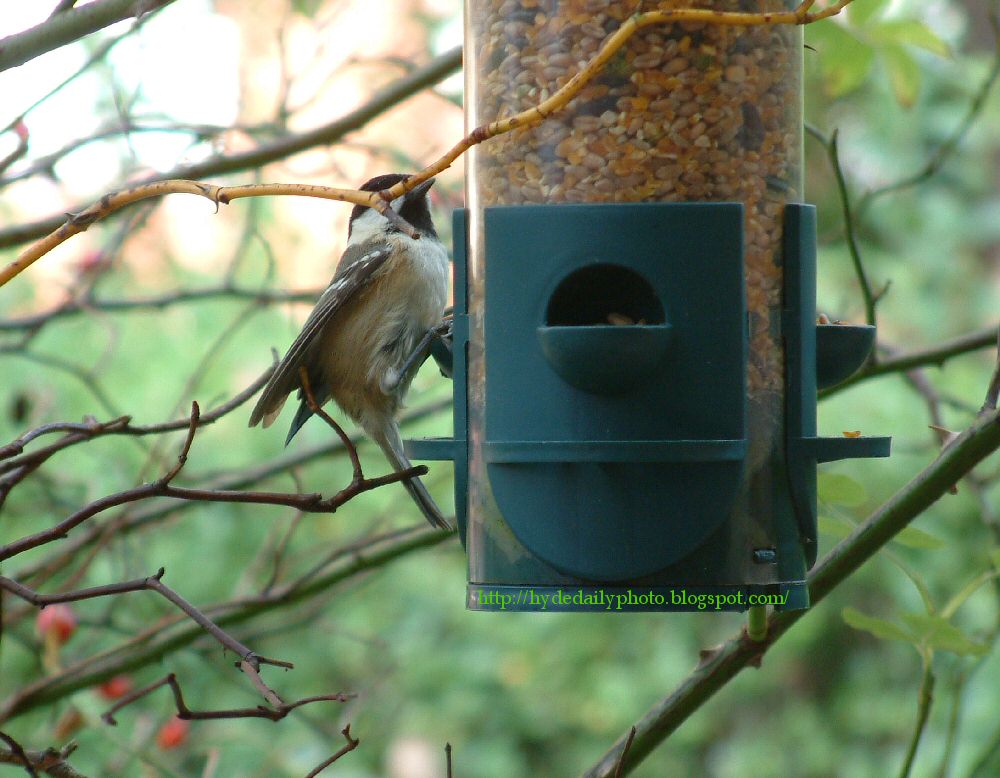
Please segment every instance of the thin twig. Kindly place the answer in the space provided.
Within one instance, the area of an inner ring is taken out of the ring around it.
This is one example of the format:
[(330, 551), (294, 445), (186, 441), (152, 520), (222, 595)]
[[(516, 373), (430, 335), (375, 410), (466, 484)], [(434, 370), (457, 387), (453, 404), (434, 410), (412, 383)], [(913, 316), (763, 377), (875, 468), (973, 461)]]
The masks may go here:
[[(441, 81), (461, 67), (461, 47), (456, 47), (445, 52), (426, 64), (374, 93), (367, 103), (328, 124), (298, 134), (288, 135), (250, 150), (227, 155), (218, 155), (197, 163), (181, 165), (165, 173), (150, 176), (135, 183), (147, 184), (168, 179), (199, 179), (251, 170), (309, 149), (338, 142), (349, 134), (362, 128), (369, 122), (413, 95)], [(56, 215), (34, 223), (9, 227), (0, 231), (0, 248), (10, 247), (41, 238), (59, 228), (65, 220), (65, 215)]]
[(161, 295), (147, 297), (112, 299), (74, 299), (43, 312), (17, 318), (0, 319), (0, 331), (33, 330), (58, 319), (69, 318), (95, 311), (109, 313), (128, 312), (167, 308), (181, 303), (233, 299), (249, 300), (259, 304), (269, 304), (293, 302), (315, 302), (323, 289), (299, 291), (259, 289), (222, 285), (198, 289), (185, 289)]
[(14, 764), (21, 764), (31, 778), (38, 778), (38, 775), (31, 760), (19, 742), (0, 730), (0, 739), (8, 745), (10, 752), (15, 759), (20, 761)]
[(817, 12), (809, 13), (816, 0), (805, 0), (792, 11), (773, 13), (751, 13), (693, 9), (659, 10), (633, 14), (605, 42), (596, 55), (559, 90), (536, 106), (513, 116), (478, 127), (433, 164), (389, 189), (374, 193), (348, 189), (290, 184), (267, 184), (221, 187), (191, 180), (177, 179), (137, 185), (104, 196), (101, 200), (69, 218), (62, 226), (21, 252), (16, 259), (0, 272), (0, 287), (70, 237), (85, 230), (96, 221), (124, 207), (140, 200), (172, 193), (188, 193), (207, 197), (218, 205), (242, 197), (285, 195), (311, 196), (354, 203), (375, 209), (401, 230), (415, 238), (420, 234), (390, 207), (392, 201), (446, 169), (471, 147), (504, 133), (537, 124), (564, 107), (598, 74), (624, 44), (638, 31), (648, 26), (686, 22), (746, 27), (764, 25), (806, 25), (837, 14), (852, 1), (840, 0)]
[[(137, 510), (122, 523), (115, 520), (95, 524), (62, 544), (56, 553), (19, 571), (18, 578), (25, 580), (63, 570), (81, 550), (92, 546), (113, 526), (116, 534), (121, 537), (161, 521), (197, 504), (195, 499), (178, 505), (162, 502)], [(286, 453), (274, 460), (250, 468), (204, 480), (200, 487), (214, 493), (240, 494), (231, 490), (243, 489), (323, 457), (344, 453), (343, 442), (332, 440), (318, 446)], [(401, 420), (404, 424), (438, 413), (451, 405), (451, 400), (446, 398), (409, 411)], [(361, 439), (359, 432), (351, 438), (355, 443)], [(298, 503), (288, 507), (300, 507)]]
[(980, 410), (980, 414), (984, 414), (997, 409), (998, 399), (1000, 396), (1000, 328), (998, 328), (997, 339), (997, 355), (992, 375), (989, 382), (984, 402)]
[(344, 446), (351, 461), (353, 473), (352, 480), (352, 485), (362, 484), (365, 480), (356, 447), (340, 425), (319, 405), (312, 391), (307, 369), (303, 365), (299, 371), (303, 390), (308, 406), (313, 413), (318, 416), (329, 426), (334, 429)]
[(876, 325), (876, 311), (877, 297), (871, 286), (865, 269), (856, 235), (853, 213), (844, 173), (839, 158), (839, 133), (835, 129), (829, 140), (827, 151), (834, 173), (842, 209), (845, 235), (854, 270), (860, 287), (864, 302), (866, 323), (870, 325)]
[[(77, 747), (76, 742), (71, 742), (61, 749), (49, 748), (44, 751), (33, 751), (21, 749), (18, 753), (11, 749), (0, 749), (0, 764), (8, 764), (32, 768), (28, 775), (36, 775), (39, 770), (54, 778), (88, 778), (68, 764), (67, 760)], [(6, 738), (0, 738), (8, 742)]]
[(879, 351), (884, 352), (877, 362), (868, 364), (857, 373), (839, 385), (821, 391), (819, 395), (821, 399), (841, 391), (852, 385), (886, 374), (903, 372), (916, 368), (934, 365), (941, 365), (951, 358), (994, 345), (997, 340), (997, 327), (991, 327), (974, 331), (929, 347), (900, 353), (894, 348), (882, 346)]
[(989, 11), (988, 18), (993, 32), (995, 52), (993, 63), (987, 75), (975, 93), (966, 113), (952, 134), (943, 141), (920, 170), (909, 176), (867, 192), (860, 199), (855, 209), (858, 220), (862, 220), (875, 200), (885, 195), (903, 190), (923, 183), (937, 174), (955, 152), (981, 113), (1000, 75), (1000, 22), (995, 11)]
[[(80, 660), (56, 673), (39, 679), (20, 689), (0, 704), (0, 724), (51, 703), (77, 690), (95, 686), (112, 677), (156, 662), (203, 636), (203, 630), (180, 614), (170, 614), (152, 627), (142, 631), (110, 649)], [(324, 571), (304, 584), (283, 586), (266, 595), (257, 595), (206, 606), (202, 610), (218, 626), (226, 628), (321, 595), (337, 584), (382, 566), (419, 549), (436, 545), (450, 538), (450, 534), (440, 532), (423, 523), (401, 532), (395, 532), (377, 537), (336, 559)]]
[(307, 774), (306, 778), (314, 778), (327, 768), (346, 754), (356, 749), (360, 743), (360, 739), (352, 738), (350, 731), (350, 723), (341, 731), (347, 742), (346, 745), (328, 759), (323, 761)]
[(935, 680), (933, 672), (931, 659), (930, 655), (924, 655), (923, 668), (918, 695), (917, 718), (899, 774), (899, 778), (909, 778), (920, 741), (925, 730), (933, 699), (933, 691)]
[(313, 696), (290, 703), (285, 703), (276, 698), (270, 689), (263, 687), (276, 701), (273, 708), (267, 708), (260, 706), (253, 708), (206, 710), (198, 711), (190, 709), (186, 704), (181, 687), (174, 672), (149, 685), (124, 696), (101, 715), (102, 720), (113, 726), (118, 725), (114, 714), (165, 685), (170, 687), (175, 704), (177, 717), (184, 720), (211, 720), (245, 718), (262, 718), (277, 722), (297, 708), (318, 702), (346, 702), (357, 697), (352, 693), (341, 693)]
[(225, 648), (235, 653), (241, 660), (249, 663), (259, 669), (260, 658), (250, 649), (228, 634), (218, 626), (201, 611), (175, 591), (161, 582), (165, 570), (161, 567), (155, 575), (129, 581), (92, 587), (74, 591), (43, 595), (9, 578), (0, 575), (0, 588), (34, 605), (44, 607), (51, 604), (72, 602), (145, 590), (155, 591), (173, 604), (204, 630), (210, 634)]

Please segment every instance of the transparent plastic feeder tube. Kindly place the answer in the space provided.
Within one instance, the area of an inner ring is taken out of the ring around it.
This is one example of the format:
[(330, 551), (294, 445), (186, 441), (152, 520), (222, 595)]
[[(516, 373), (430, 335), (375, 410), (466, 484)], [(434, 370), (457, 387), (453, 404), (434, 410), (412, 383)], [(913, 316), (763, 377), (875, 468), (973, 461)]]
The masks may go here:
[[(802, 201), (802, 27), (781, 25), (743, 27), (681, 23), (652, 26), (639, 30), (570, 104), (540, 124), (491, 139), (473, 149), (468, 166), (470, 328), (469, 389), (470, 473), (469, 536), (505, 532), (490, 494), (481, 445), (484, 437), (483, 340), (484, 263), (483, 210), (491, 206), (528, 204), (717, 201), (738, 201), (744, 205), (744, 263), (749, 333), (747, 388), (748, 449), (745, 487), (736, 509), (743, 518), (730, 544), (732, 578), (767, 583), (776, 573), (749, 563), (749, 548), (767, 542), (774, 513), (774, 464), (782, 459), (784, 392), (781, 342), (782, 218), (785, 203)], [(467, 130), (531, 108), (563, 86), (630, 15), (662, 5), (648, 0), (467, 0), (465, 58)], [(795, 4), (776, 0), (694, 1), (692, 7), (748, 12), (789, 10)], [(495, 538), (517, 556), (516, 538)], [(477, 580), (474, 559), (469, 580)]]

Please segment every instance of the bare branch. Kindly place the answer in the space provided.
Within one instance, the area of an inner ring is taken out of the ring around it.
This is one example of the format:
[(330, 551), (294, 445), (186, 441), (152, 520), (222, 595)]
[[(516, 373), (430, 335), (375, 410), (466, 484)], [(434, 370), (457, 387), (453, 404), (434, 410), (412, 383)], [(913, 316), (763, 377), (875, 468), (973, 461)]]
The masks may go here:
[(976, 92), (965, 115), (951, 135), (942, 142), (920, 170), (909, 176), (865, 193), (859, 200), (856, 210), (859, 221), (863, 218), (874, 201), (886, 195), (919, 185), (936, 175), (953, 155), (972, 126), (981, 113), (1000, 75), (1000, 23), (995, 12), (990, 12), (988, 16), (994, 37), (995, 54), (992, 67)]
[(302, 706), (324, 701), (346, 702), (357, 697), (352, 693), (340, 693), (308, 697), (291, 703), (285, 703), (278, 701), (273, 709), (260, 706), (253, 708), (196, 711), (188, 708), (184, 700), (182, 690), (175, 674), (171, 673), (162, 679), (123, 697), (100, 716), (106, 723), (113, 726), (118, 724), (113, 714), (164, 686), (170, 687), (174, 700), (178, 718), (186, 720), (212, 720), (242, 718), (264, 718), (273, 721), (278, 721), (286, 717), (292, 711)]
[(981, 329), (926, 348), (919, 349), (899, 354), (895, 348), (884, 346), (879, 347), (883, 351), (888, 351), (889, 355), (881, 358), (876, 362), (868, 364), (858, 372), (839, 385), (823, 390), (818, 394), (821, 399), (841, 391), (857, 383), (886, 374), (904, 372), (915, 368), (932, 365), (941, 365), (950, 358), (994, 345), (997, 339), (997, 326)]
[(20, 761), (14, 761), (15, 764), (19, 764), (25, 768), (25, 770), (31, 778), (37, 778), (37, 773), (31, 761), (18, 741), (6, 734), (0, 731), (0, 739), (7, 744), (14, 759)]
[(0, 71), (15, 67), (47, 52), (67, 44), (121, 20), (149, 13), (170, 4), (173, 0), (96, 0), (82, 7), (64, 11), (25, 31), (0, 39)]
[[(55, 453), (78, 443), (105, 435), (123, 435), (136, 436), (155, 435), (187, 428), (190, 424), (189, 418), (152, 425), (131, 425), (131, 416), (122, 416), (106, 422), (98, 422), (93, 419), (86, 419), (81, 423), (59, 422), (43, 425), (28, 432), (0, 448), (0, 461), (22, 453), (25, 446), (44, 435), (57, 432), (71, 433), (47, 448), (32, 452), (18, 459), (0, 464), (0, 474), (40, 459), (45, 460)], [(248, 387), (226, 402), (199, 418), (199, 428), (213, 423), (240, 406), (253, 396), (267, 381), (274, 369), (274, 364)]]
[(9, 764), (24, 767), (27, 773), (34, 776), (40, 771), (54, 778), (86, 778), (86, 776), (76, 770), (68, 764), (67, 760), (77, 747), (76, 743), (71, 742), (59, 750), (52, 748), (41, 751), (35, 751), (25, 750), (1, 732), (0, 739), (12, 746), (9, 750), (0, 748), (0, 764)]
[[(817, 564), (808, 576), (810, 600), (814, 606), (867, 561), (915, 518), (941, 497), (977, 464), (1000, 447), (1000, 413), (993, 411), (981, 416), (929, 465), (860, 525)], [(744, 630), (705, 656), (704, 661), (669, 695), (652, 707), (637, 724), (628, 769), (634, 767), (707, 700), (747, 666), (759, 666), (766, 651), (808, 611), (787, 611), (772, 614), (768, 620), (767, 638), (760, 642), (750, 640)], [(627, 737), (623, 735), (586, 774), (584, 778), (611, 778)]]
[[(23, 580), (64, 569), (80, 550), (94, 545), (114, 523), (114, 531), (120, 537), (155, 523), (197, 504), (195, 500), (179, 505), (161, 502), (136, 511), (124, 521), (103, 522), (85, 529), (77, 536), (61, 544), (57, 553), (20, 571), (17, 576)], [(201, 483), (201, 487), (216, 493), (245, 488), (320, 458), (344, 452), (343, 442), (336, 440), (321, 445), (286, 453), (272, 461), (233, 473), (205, 480)], [(448, 398), (408, 411), (401, 420), (403, 424), (421, 419), (451, 406)], [(355, 445), (362, 439), (359, 432), (351, 437)]]
[(1000, 327), (998, 327), (997, 340), (997, 355), (992, 375), (988, 385), (985, 399), (980, 411), (981, 415), (997, 410), (998, 398), (1000, 395)]
[[(0, 705), (0, 724), (57, 700), (77, 690), (98, 685), (109, 678), (161, 660), (164, 656), (192, 643), (205, 634), (200, 627), (179, 614), (165, 619), (154, 627), (124, 641), (121, 645), (79, 661), (54, 674), (39, 679), (14, 693)], [(326, 570), (302, 584), (278, 587), (270, 593), (205, 607), (201, 610), (220, 628), (226, 628), (315, 597), (341, 582), (379, 567), (419, 549), (434, 546), (452, 537), (422, 523), (402, 532), (394, 532), (376, 537), (331, 561)]]
[(347, 753), (357, 748), (361, 739), (352, 738), (350, 731), (350, 723), (341, 731), (347, 742), (348, 743), (332, 756), (320, 764), (307, 774), (306, 778), (314, 778), (331, 765)]
[(0, 320), (0, 331), (32, 330), (59, 319), (69, 318), (93, 311), (115, 313), (167, 308), (177, 304), (222, 299), (242, 299), (261, 304), (269, 304), (293, 302), (307, 302), (314, 303), (323, 289), (298, 291), (257, 289), (222, 285), (196, 289), (183, 289), (161, 295), (146, 297), (111, 299), (72, 299), (63, 304), (43, 312), (22, 317)]
[[(253, 169), (317, 146), (335, 143), (351, 132), (356, 131), (391, 108), (424, 89), (441, 81), (460, 68), (461, 62), (461, 48), (456, 47), (437, 57), (429, 63), (398, 79), (375, 93), (365, 105), (330, 123), (306, 132), (286, 136), (252, 150), (230, 155), (213, 157), (199, 163), (179, 166), (170, 171), (140, 180), (139, 185), (170, 179), (198, 179)], [(56, 215), (35, 223), (15, 226), (0, 231), (0, 248), (15, 246), (44, 236), (59, 228), (65, 220), (65, 215)]]

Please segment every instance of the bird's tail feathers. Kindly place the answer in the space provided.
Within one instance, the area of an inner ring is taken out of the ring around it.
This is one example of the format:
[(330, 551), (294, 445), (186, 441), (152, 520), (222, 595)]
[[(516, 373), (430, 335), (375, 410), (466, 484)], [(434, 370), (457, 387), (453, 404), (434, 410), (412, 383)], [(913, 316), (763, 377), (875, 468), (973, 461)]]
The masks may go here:
[[(398, 428), (393, 420), (380, 429), (369, 431), (370, 436), (376, 441), (393, 467), (397, 472), (414, 467), (405, 455)], [(402, 481), (403, 485), (428, 521), (433, 527), (450, 530), (451, 527), (419, 478), (413, 477)]]
[(303, 398), (300, 402), (299, 407), (289, 429), (285, 442), (286, 447), (299, 430), (314, 413), (311, 409), (307, 400)]

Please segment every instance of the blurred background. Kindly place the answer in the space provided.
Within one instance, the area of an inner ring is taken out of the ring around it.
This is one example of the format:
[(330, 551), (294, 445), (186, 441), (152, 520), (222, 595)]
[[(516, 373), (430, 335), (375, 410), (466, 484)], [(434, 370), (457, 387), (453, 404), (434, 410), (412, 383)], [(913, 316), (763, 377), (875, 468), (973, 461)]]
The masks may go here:
[[(211, 639), (171, 621), (175, 609), (149, 592), (76, 603), (76, 633), (46, 657), (33, 609), (5, 597), (0, 648), (0, 711), (26, 689), (84, 662), (79, 689), (65, 683), (0, 728), (35, 749), (77, 741), (72, 765), (92, 775), (301, 776), (340, 747), (345, 723), (361, 741), (329, 774), (421, 778), (444, 776), (444, 744), (453, 744), (456, 776), (577, 776), (697, 665), (699, 652), (736, 634), (744, 620), (736, 614), (490, 614), (464, 611), (465, 559), (457, 538), (369, 565), (355, 545), (423, 522), (400, 486), (363, 494), (331, 516), (269, 506), (143, 501), (107, 511), (60, 542), (19, 556), (0, 570), (45, 592), (111, 583), (167, 569), (164, 581), (198, 606), (239, 601), (236, 636), (259, 652), (295, 663), (295, 671), (267, 670), (264, 677), (288, 699), (342, 691), (358, 694), (348, 703), (317, 703), (274, 723), (255, 719), (194, 723), (177, 744), (163, 740), (175, 706), (164, 689), (121, 711), (113, 728), (98, 718), (116, 696), (106, 678), (137, 688), (175, 671), (194, 709), (254, 707), (260, 698)], [(152, 15), (124, 21), (0, 74), (0, 261), (6, 264), (47, 219), (75, 210), (126, 183), (166, 174), (221, 183), (298, 182), (352, 187), (383, 171), (420, 169), (453, 145), (463, 133), (460, 0), (178, 0)], [(185, 418), (194, 399), (206, 412), (247, 387), (294, 338), (345, 244), (348, 206), (304, 198), (246, 199), (217, 209), (204, 198), (176, 195), (134, 206), (63, 244), (0, 292), (0, 445), (45, 423), (130, 415), (138, 425)], [(820, 207), (820, 308), (832, 318), (862, 323), (865, 313), (845, 238), (842, 199), (828, 151), (834, 129), (860, 251), (879, 300), (879, 339), (894, 353), (909, 353), (996, 326), (1000, 297), (1000, 103), (995, 84), (998, 55), (986, 1), (857, 0), (851, 13), (806, 29), (807, 200)], [(790, 631), (757, 669), (739, 675), (633, 772), (640, 776), (877, 776), (898, 774), (915, 724), (923, 655), (889, 626), (941, 606), (981, 575), (951, 619), (960, 639), (934, 645), (935, 694), (913, 776), (1000, 775), (999, 585), (991, 577), (1000, 531), (996, 456)], [(894, 437), (891, 460), (825, 465), (820, 481), (821, 555), (932, 460), (941, 442), (929, 423), (960, 431), (980, 406), (996, 353), (981, 346), (923, 370), (875, 378), (831, 394), (820, 405), (820, 435), (856, 431)], [(269, 430), (247, 429), (245, 406), (200, 431), (178, 484), (332, 494), (350, 482), (350, 466), (321, 422), (309, 423), (285, 452), (285, 419)], [(0, 513), (0, 544), (42, 529), (94, 499), (158, 477), (175, 463), (184, 432), (155, 437), (108, 436), (60, 453), (11, 492)], [(441, 405), (451, 387), (428, 363), (410, 392), (408, 436), (451, 433)], [(463, 204), (461, 160), (439, 178), (432, 192), (438, 229), (450, 246), (450, 212)], [(7, 2), (0, 3), (0, 37), (45, 21), (55, 3)], [(251, 598), (296, 579), (321, 582), (285, 602), (257, 607)], [(387, 86), (418, 78), (433, 69), (406, 97), (357, 113)], [(425, 481), (443, 506), (451, 506), (449, 465), (435, 463)], [(360, 450), (369, 476), (386, 472), (382, 456), (365, 444)], [(869, 199), (867, 192), (913, 177), (912, 185)], [(327, 577), (349, 561), (366, 569)]]

